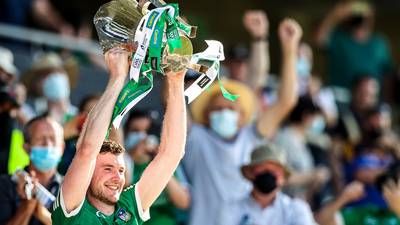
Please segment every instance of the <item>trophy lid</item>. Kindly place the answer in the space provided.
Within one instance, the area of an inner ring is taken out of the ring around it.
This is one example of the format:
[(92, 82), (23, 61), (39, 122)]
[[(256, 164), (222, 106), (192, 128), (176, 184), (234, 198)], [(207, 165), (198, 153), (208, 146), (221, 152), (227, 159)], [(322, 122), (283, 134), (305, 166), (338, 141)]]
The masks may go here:
[(105, 52), (112, 48), (117, 46), (123, 44), (133, 45), (135, 32), (140, 20), (143, 16), (140, 9), (138, 1), (133, 0), (114, 0), (101, 6), (95, 15), (94, 20), (95, 27), (99, 37), (100, 42), (103, 52)]

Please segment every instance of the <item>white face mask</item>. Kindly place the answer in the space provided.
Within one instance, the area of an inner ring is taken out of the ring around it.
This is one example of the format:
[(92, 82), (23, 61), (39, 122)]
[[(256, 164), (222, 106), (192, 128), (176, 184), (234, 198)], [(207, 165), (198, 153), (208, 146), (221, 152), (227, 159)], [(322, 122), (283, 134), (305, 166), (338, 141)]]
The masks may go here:
[(326, 124), (323, 116), (319, 115), (314, 118), (310, 126), (309, 127), (309, 132), (313, 133), (314, 134), (321, 134), (325, 130)]
[(236, 111), (228, 109), (226, 109), (219, 111), (215, 111), (210, 114), (210, 125), (211, 129), (223, 138), (228, 139), (233, 137), (237, 134), (238, 130), (239, 113)]
[(146, 138), (147, 134), (144, 132), (129, 132), (125, 139), (125, 148), (128, 150), (130, 150), (137, 146), (140, 142)]
[(302, 77), (306, 77), (310, 76), (311, 72), (311, 65), (309, 61), (306, 57), (302, 56), (300, 56), (297, 61), (296, 65), (296, 69), (298, 76)]
[(70, 90), (69, 81), (67, 75), (64, 74), (59, 72), (56, 72), (51, 74), (44, 80), (43, 89), (43, 93), (46, 98), (51, 101), (58, 101), (68, 99), (70, 95)]

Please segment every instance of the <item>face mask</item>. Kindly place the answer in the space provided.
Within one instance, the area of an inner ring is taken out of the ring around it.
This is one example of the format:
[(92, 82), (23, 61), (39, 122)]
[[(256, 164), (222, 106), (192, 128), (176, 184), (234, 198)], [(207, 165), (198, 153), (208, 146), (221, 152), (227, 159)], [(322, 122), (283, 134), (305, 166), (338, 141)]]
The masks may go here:
[(254, 187), (262, 193), (264, 194), (268, 194), (275, 190), (277, 187), (277, 181), (276, 176), (269, 172), (265, 172), (265, 173), (258, 175), (253, 182)]
[(60, 161), (61, 159), (61, 155), (59, 149), (55, 147), (45, 146), (35, 146), (31, 148), (30, 159), (35, 167), (36, 168), (40, 171), (43, 172), (47, 171), (56, 167)]
[(376, 129), (372, 129), (368, 131), (366, 131), (366, 138), (367, 136), (370, 141), (376, 140), (382, 137), (384, 132), (383, 131), (383, 130), (379, 128), (374, 128)]
[(312, 122), (312, 123), (309, 128), (309, 131), (314, 134), (320, 134), (324, 131), (326, 126), (324, 118), (321, 116), (317, 116)]
[(309, 61), (304, 57), (299, 57), (296, 65), (296, 69), (298, 76), (303, 77), (309, 76), (311, 73), (311, 66)]
[(128, 150), (130, 150), (137, 146), (139, 143), (141, 141), (147, 137), (146, 133), (142, 132), (130, 132), (127, 136), (125, 140), (125, 148)]
[(56, 101), (63, 100), (69, 98), (70, 94), (70, 90), (69, 83), (68, 79), (66, 75), (62, 73), (57, 72), (51, 74), (45, 79), (43, 87), (43, 91), (44, 95), (48, 100), (52, 101)]
[(228, 139), (233, 137), (237, 133), (238, 129), (238, 127), (239, 113), (233, 110), (225, 109), (221, 111), (215, 111), (210, 114), (210, 123), (211, 129), (223, 138)]

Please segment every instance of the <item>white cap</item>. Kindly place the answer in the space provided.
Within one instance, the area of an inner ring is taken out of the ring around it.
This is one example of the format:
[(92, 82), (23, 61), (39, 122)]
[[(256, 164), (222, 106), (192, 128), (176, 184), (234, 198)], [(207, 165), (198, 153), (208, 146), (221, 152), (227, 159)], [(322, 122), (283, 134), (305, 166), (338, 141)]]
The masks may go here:
[(0, 68), (4, 70), (6, 72), (12, 75), (16, 75), (18, 72), (17, 68), (16, 67), (13, 62), (14, 60), (14, 58), (12, 53), (10, 50), (3, 47), (0, 47)]

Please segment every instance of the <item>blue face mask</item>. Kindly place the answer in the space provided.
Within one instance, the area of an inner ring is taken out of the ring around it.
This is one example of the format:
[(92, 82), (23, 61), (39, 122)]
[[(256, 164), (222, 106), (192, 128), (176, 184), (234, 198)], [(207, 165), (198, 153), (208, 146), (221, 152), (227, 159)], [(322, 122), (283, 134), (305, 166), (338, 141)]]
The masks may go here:
[(63, 100), (69, 98), (70, 94), (70, 90), (68, 78), (66, 75), (58, 72), (50, 74), (44, 81), (43, 88), (43, 93), (46, 98), (51, 101), (56, 101)]
[(57, 166), (61, 159), (61, 153), (59, 149), (55, 147), (47, 146), (34, 146), (31, 148), (30, 159), (35, 167), (37, 169), (42, 172), (44, 172), (54, 168)]
[(231, 138), (237, 134), (238, 130), (239, 113), (233, 110), (225, 109), (221, 111), (215, 111), (210, 114), (210, 123), (211, 129), (223, 138), (227, 139)]
[(145, 132), (131, 132), (126, 136), (125, 141), (125, 147), (127, 150), (131, 150), (138, 145), (140, 141), (144, 140), (146, 137), (147, 136)]
[(296, 69), (298, 76), (303, 77), (309, 76), (311, 73), (311, 65), (309, 61), (304, 57), (299, 57), (297, 61), (296, 68)]
[(324, 132), (326, 126), (325, 121), (323, 117), (324, 116), (316, 116), (318, 117), (314, 118), (309, 128), (309, 131), (314, 134), (320, 134)]

